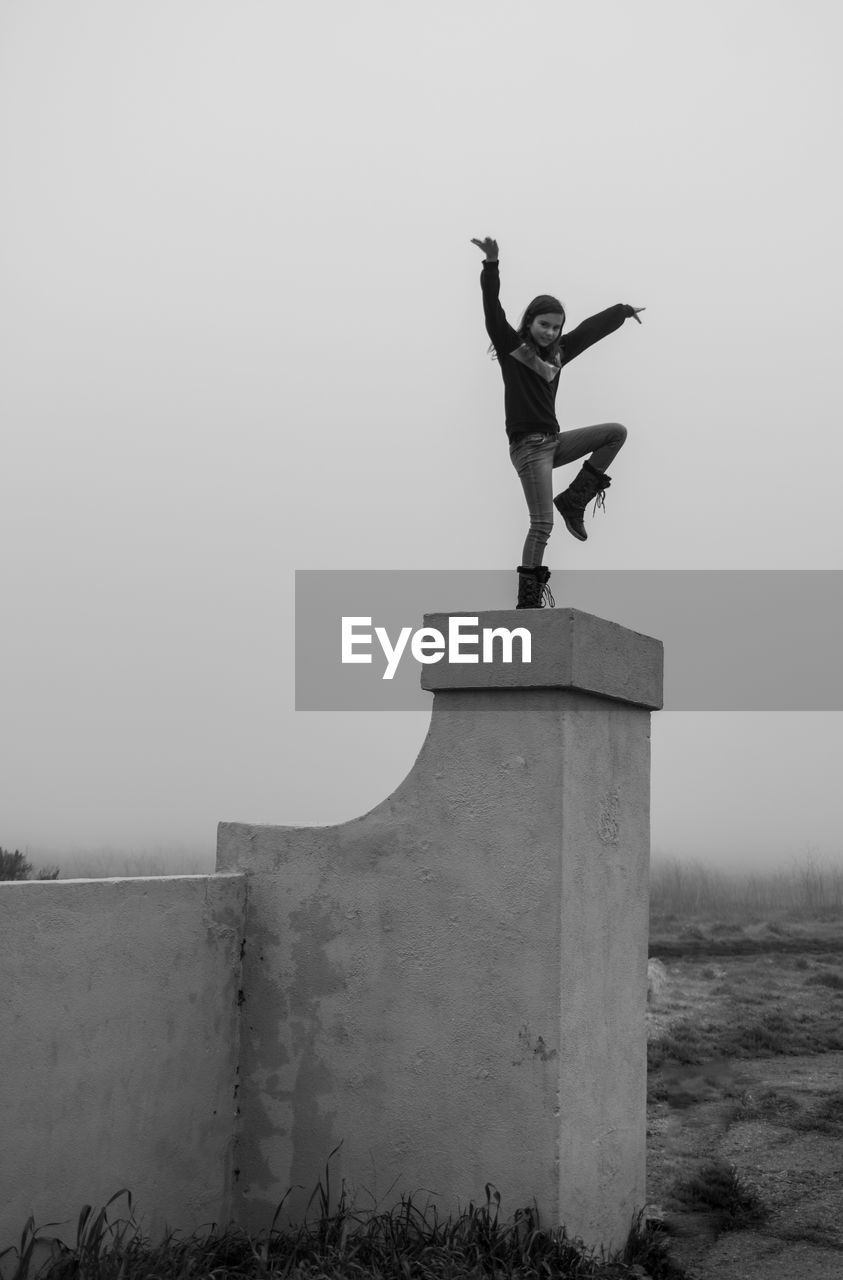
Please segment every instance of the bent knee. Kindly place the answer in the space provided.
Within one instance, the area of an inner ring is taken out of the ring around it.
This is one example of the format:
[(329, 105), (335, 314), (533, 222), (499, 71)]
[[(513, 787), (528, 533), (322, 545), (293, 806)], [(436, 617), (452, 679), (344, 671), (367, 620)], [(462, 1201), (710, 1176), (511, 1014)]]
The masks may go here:
[(628, 433), (627, 429), (623, 424), (617, 423), (613, 423), (611, 426), (615, 439), (621, 444), (625, 443)]

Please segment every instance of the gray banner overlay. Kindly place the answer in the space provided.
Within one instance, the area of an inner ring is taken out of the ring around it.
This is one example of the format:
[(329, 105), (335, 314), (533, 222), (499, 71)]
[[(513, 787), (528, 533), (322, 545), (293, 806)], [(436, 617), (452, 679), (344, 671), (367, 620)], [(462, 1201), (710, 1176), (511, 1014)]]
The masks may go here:
[[(843, 711), (843, 570), (697, 570), (613, 571), (554, 571), (551, 583), (557, 606), (579, 609), (664, 642), (664, 710), (684, 711)], [(514, 609), (516, 576), (512, 571), (426, 570), (300, 570), (295, 574), (295, 709), (305, 711), (430, 710), (434, 694), (421, 689), (422, 663), (413, 656), (412, 646), (429, 655), (436, 651), (430, 636), (412, 637), (424, 627), (425, 613), (481, 614), (493, 610), (511, 610), (510, 628), (527, 626), (537, 611)], [(371, 662), (343, 662), (343, 633), (347, 656), (371, 656)], [(402, 653), (397, 648), (402, 629), (410, 629)], [(520, 661), (520, 645), (513, 652)]]

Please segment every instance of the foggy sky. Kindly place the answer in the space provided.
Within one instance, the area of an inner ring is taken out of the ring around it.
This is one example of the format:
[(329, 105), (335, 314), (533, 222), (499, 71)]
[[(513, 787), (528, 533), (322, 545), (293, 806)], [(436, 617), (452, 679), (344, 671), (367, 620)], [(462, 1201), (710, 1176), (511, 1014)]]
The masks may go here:
[[(612, 470), (613, 489), (584, 546), (556, 526), (546, 555), (559, 603), (566, 568), (842, 568), (840, 334), (841, 92), (836, 61), (843, 23), (835, 3), (619, 3), (333, 0), (321, 5), (204, 0), (139, 3), (0, 3), (0, 325), (2, 332), (0, 511), (0, 845), (14, 849), (213, 845), (218, 820), (312, 824), (346, 820), (380, 803), (410, 770), (428, 727), (424, 715), (294, 713), (292, 581), (295, 569), (505, 568), (519, 563), (527, 510), (506, 449), (500, 369), (487, 358), (474, 236), (499, 239), (503, 304), (511, 323), (540, 291), (562, 297), (571, 325), (618, 300), (647, 308), (642, 326), (627, 324), (564, 371), (556, 407), (562, 428), (621, 420), (630, 435)], [(656, 714), (653, 718), (653, 850), (749, 866), (806, 850), (840, 858), (840, 714)]]

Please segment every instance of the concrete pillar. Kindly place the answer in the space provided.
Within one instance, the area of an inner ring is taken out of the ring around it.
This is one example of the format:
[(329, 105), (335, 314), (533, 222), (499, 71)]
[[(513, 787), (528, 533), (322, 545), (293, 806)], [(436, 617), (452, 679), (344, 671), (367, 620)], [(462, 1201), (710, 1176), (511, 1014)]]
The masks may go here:
[[(440, 1218), (485, 1200), (485, 1182), (501, 1191), (501, 1222), (536, 1200), (543, 1226), (563, 1224), (590, 1245), (620, 1246), (645, 1199), (646, 1067), (650, 711), (662, 703), (662, 643), (575, 609), (558, 610), (480, 613), (477, 628), (530, 626), (532, 662), (460, 664), (444, 660), (423, 669), (422, 684), (435, 692), (429, 733), (408, 779), (380, 806), (356, 820), (322, 829), (220, 823), (216, 870), (248, 873), (247, 941), (244, 959), (236, 1211), (247, 1229), (264, 1228), (292, 1185), (278, 1224), (299, 1221), (331, 1154), (332, 1209), (341, 1178), (357, 1211), (387, 1210), (408, 1193), (420, 1208), (435, 1204)], [(424, 623), (447, 633), (448, 617), (430, 614)]]

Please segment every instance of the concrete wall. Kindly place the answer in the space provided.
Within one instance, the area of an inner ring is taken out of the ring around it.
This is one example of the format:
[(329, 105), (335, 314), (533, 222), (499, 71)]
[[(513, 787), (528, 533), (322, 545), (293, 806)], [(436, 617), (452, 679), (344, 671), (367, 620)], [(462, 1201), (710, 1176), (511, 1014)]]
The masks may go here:
[[(407, 1192), (446, 1215), (483, 1198), (487, 1180), (501, 1190), (504, 1213), (537, 1201), (544, 1223), (562, 1223), (591, 1244), (622, 1244), (635, 1211), (645, 1203), (647, 933), (649, 834), (649, 712), (661, 700), (661, 644), (575, 610), (534, 614), (534, 660), (529, 670), (438, 666), (424, 669), (427, 687), (436, 689), (429, 733), (410, 776), (389, 799), (359, 820), (322, 829), (220, 824), (217, 868), (248, 873), (249, 897), (241, 1038), (241, 1126), (235, 1215), (249, 1230), (262, 1230), (291, 1186), (279, 1224), (300, 1220), (333, 1148), (332, 1186), (344, 1179), (357, 1209), (387, 1208)], [(480, 625), (525, 625), (525, 613), (480, 615)], [(444, 631), (440, 616), (424, 619)]]
[[(300, 1221), (331, 1156), (332, 1209), (342, 1180), (357, 1210), (388, 1209), (405, 1195), (445, 1216), (484, 1200), (487, 1181), (501, 1191), (504, 1217), (536, 1201), (545, 1226), (560, 1223), (591, 1245), (620, 1246), (645, 1199), (647, 938), (649, 831), (649, 715), (661, 703), (662, 649), (658, 642), (577, 610), (480, 614), (479, 626), (530, 626), (534, 659), (527, 668), (438, 664), (424, 669), (423, 685), (435, 692), (429, 733), (413, 770), (391, 797), (359, 820), (320, 829), (219, 824), (217, 875), (0, 884), (0, 1251), (17, 1241), (29, 1215), (71, 1245), (81, 1205), (103, 1206), (123, 1186), (131, 1191), (142, 1230), (153, 1239), (236, 1222), (255, 1233), (266, 1229), (286, 1196), (278, 1226)], [(424, 622), (445, 631), (448, 620), (434, 614)]]
[[(246, 891), (243, 876), (199, 876), (0, 883), (0, 1250), (18, 1242), (25, 1222), (32, 1213), (36, 1225), (65, 1222), (46, 1231), (72, 1245), (82, 1205), (99, 1207), (124, 1186), (130, 1189), (143, 1231), (159, 1239), (168, 1227), (186, 1232), (230, 1220), (238, 1045), (238, 1002)], [(108, 1211), (113, 1218), (127, 1215), (125, 1196)]]

